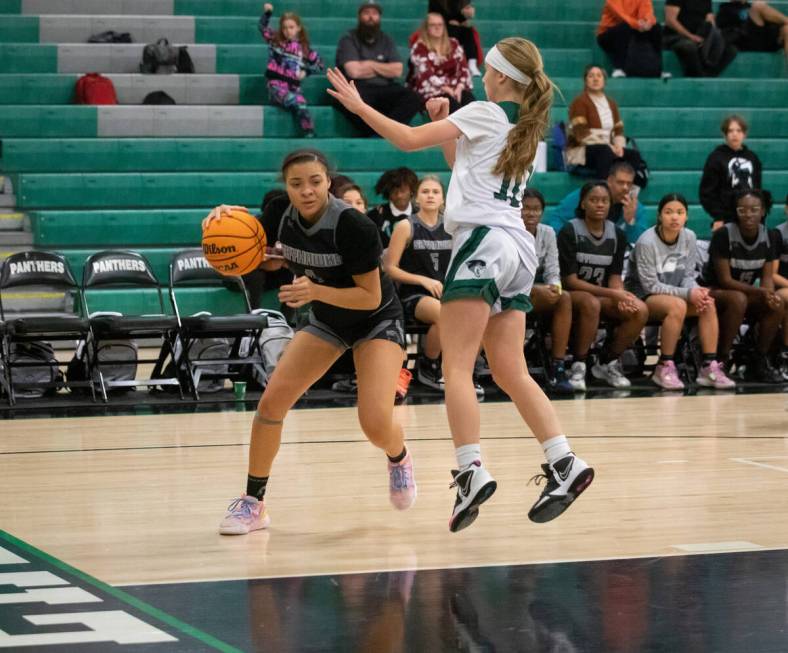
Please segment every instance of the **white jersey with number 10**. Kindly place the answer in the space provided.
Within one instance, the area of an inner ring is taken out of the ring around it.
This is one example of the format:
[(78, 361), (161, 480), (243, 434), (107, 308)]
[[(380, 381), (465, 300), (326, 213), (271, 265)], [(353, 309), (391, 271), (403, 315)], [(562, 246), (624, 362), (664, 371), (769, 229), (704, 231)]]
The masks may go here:
[(535, 246), (533, 236), (526, 230), (521, 215), (521, 201), (531, 170), (527, 171), (522, 180), (511, 180), (492, 172), (505, 146), (509, 132), (516, 122), (519, 105), (512, 102), (495, 103), (483, 101), (477, 101), (469, 104), (447, 117), (462, 133), (457, 143), (455, 161), (447, 195), (444, 222), (445, 230), (454, 235), (463, 229), (483, 226), (503, 228), (518, 242), (521, 260), (530, 268), (536, 269)]

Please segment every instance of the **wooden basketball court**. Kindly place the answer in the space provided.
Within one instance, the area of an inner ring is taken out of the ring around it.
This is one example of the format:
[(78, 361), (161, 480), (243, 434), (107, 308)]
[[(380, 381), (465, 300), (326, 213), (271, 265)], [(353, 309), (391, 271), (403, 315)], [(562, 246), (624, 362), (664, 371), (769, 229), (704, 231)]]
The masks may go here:
[[(374, 624), (379, 616), (370, 602), (377, 596), (397, 597), (397, 648), (369, 649), (363, 632), (309, 650), (461, 650), (441, 636), (439, 645), (419, 635), (414, 620), (456, 618), (468, 601), (457, 597), (456, 579), (492, 573), (486, 595), (470, 594), (477, 618), (483, 612), (505, 620), (506, 611), (496, 612), (496, 585), (512, 602), (525, 601), (530, 610), (544, 589), (527, 582), (513, 590), (508, 583), (528, 570), (559, 569), (551, 595), (571, 597), (578, 587), (574, 573), (563, 579), (560, 569), (591, 569), (605, 561), (605, 578), (632, 578), (633, 569), (693, 566), (747, 559), (739, 591), (783, 603), (769, 618), (770, 632), (751, 635), (749, 651), (788, 650), (786, 590), (788, 586), (788, 418), (786, 394), (719, 394), (565, 401), (555, 403), (575, 450), (597, 469), (596, 481), (566, 514), (546, 526), (530, 523), (525, 515), (540, 491), (527, 480), (538, 472), (543, 453), (508, 403), (482, 403), (482, 454), (500, 487), (471, 528), (454, 535), (446, 528), (454, 494), (448, 487), (454, 458), (443, 405), (398, 406), (414, 457), (419, 496), (413, 509), (401, 514), (389, 507), (385, 458), (362, 438), (353, 408), (303, 409), (290, 413), (266, 498), (273, 521), (270, 530), (239, 537), (218, 536), (216, 527), (228, 502), (244, 488), (251, 413), (245, 411), (166, 415), (6, 420), (0, 423), (0, 526), (11, 538), (1, 541), (0, 578), (20, 568), (3, 564), (31, 546), (64, 563), (174, 616), (196, 628), (203, 628), (228, 650), (304, 650), (311, 632), (362, 606)], [(626, 583), (620, 595), (586, 589), (585, 601), (627, 611), (636, 600), (649, 624), (680, 617), (682, 602), (653, 607), (647, 594)], [(264, 618), (250, 618), (278, 594), (301, 607), (301, 617), (288, 635)], [(322, 601), (291, 594), (314, 576), (343, 592), (345, 604), (320, 617)], [(205, 624), (221, 612), (247, 614), (246, 633), (212, 631)], [(636, 647), (575, 646), (564, 650), (737, 650), (729, 636), (720, 648), (649, 648), (649, 629)], [(479, 650), (508, 650), (506, 627), (516, 627), (523, 614), (515, 610), (508, 621), (484, 636), (499, 647)], [(181, 649), (183, 634), (169, 632), (175, 640), (158, 640), (162, 650), (211, 650), (209, 639)], [(722, 617), (697, 626), (706, 642), (733, 627)], [(706, 609), (719, 599), (705, 580), (692, 589)], [(0, 619), (0, 648), (13, 645), (14, 619)], [(762, 564), (774, 570), (783, 582), (776, 590), (754, 571)], [(3, 592), (32, 591), (0, 586), (0, 612), (21, 608)], [(678, 592), (686, 578), (659, 573), (665, 591)], [(445, 584), (451, 578), (453, 608), (429, 583)], [(41, 650), (88, 650), (66, 638)], [(256, 591), (225, 596), (218, 589), (238, 584)], [(201, 595), (202, 617), (184, 608), (197, 609), (188, 597)], [(89, 650), (120, 650), (123, 645), (105, 643)], [(423, 614), (409, 616), (414, 595)], [(63, 613), (62, 606), (46, 604), (38, 610)], [(40, 644), (28, 623), (29, 646)], [(275, 636), (282, 646), (258, 645)], [(743, 617), (758, 606), (742, 605)], [(388, 578), (380, 588), (373, 579)]]

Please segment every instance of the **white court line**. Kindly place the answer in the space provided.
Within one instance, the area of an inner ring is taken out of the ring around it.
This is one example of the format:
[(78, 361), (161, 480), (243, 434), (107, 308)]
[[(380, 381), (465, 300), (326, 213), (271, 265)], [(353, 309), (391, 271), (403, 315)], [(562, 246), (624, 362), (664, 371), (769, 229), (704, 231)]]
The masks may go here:
[[(753, 460), (742, 458), (732, 458), (729, 460), (736, 462), (773, 470), (788, 473), (788, 468), (784, 467), (780, 467), (763, 463), (760, 463)], [(787, 457), (778, 457), (784, 459)], [(771, 457), (774, 458), (779, 458), (777, 457)]]
[(726, 542), (696, 543), (671, 545), (672, 548), (691, 553), (728, 552), (754, 550), (760, 550), (765, 547), (751, 542), (743, 541), (728, 541)]

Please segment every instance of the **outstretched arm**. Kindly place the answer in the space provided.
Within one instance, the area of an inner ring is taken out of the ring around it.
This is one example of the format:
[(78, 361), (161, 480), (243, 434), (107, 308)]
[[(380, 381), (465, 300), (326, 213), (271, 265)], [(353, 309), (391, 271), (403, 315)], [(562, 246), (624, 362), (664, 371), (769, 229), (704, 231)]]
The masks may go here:
[(389, 118), (365, 103), (352, 81), (348, 81), (338, 69), (329, 69), (326, 74), (334, 89), (328, 89), (328, 93), (346, 107), (349, 111), (358, 115), (381, 136), (400, 149), (406, 151), (412, 151), (440, 145), (457, 139), (461, 135), (461, 131), (449, 121), (444, 119), (416, 127), (404, 125)]

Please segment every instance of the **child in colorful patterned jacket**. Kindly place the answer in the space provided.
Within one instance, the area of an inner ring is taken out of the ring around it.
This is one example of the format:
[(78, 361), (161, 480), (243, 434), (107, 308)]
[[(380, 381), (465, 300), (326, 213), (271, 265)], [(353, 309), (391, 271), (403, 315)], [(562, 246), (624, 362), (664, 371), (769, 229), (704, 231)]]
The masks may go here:
[(307, 31), (299, 16), (292, 12), (286, 12), (280, 17), (278, 30), (274, 30), (268, 26), (274, 9), (272, 3), (265, 3), (258, 27), (264, 39), (269, 45), (269, 55), (266, 73), (270, 102), (291, 112), (297, 119), (304, 136), (308, 138), (314, 137), (314, 123), (301, 90), (301, 82), (306, 76), (324, 71), (325, 67), (318, 53), (310, 47)]

